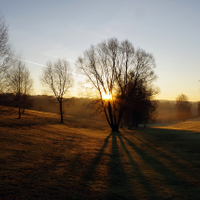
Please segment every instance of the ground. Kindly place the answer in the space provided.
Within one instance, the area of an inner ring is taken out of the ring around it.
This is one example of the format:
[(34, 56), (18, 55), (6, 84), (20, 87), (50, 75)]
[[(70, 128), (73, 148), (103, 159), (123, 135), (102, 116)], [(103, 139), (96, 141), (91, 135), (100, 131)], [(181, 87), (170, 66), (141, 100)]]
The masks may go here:
[(130, 131), (123, 129), (118, 132), (112, 132), (105, 122), (98, 121), (70, 116), (65, 116), (65, 124), (59, 124), (59, 115), (28, 110), (27, 109), (21, 120), (17, 118), (17, 110), (7, 107), (0, 106), (0, 113), (0, 199), (94, 199), (160, 199), (200, 199), (200, 129), (200, 123), (199, 119), (178, 123), (168, 126), (148, 128), (140, 128)]

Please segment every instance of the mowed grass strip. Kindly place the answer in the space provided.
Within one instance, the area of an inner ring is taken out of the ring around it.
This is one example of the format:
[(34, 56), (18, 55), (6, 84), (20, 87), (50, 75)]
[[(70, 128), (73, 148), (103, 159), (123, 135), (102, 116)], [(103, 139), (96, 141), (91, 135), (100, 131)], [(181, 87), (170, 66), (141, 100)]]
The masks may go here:
[(59, 115), (55, 114), (32, 111), (27, 110), (21, 120), (17, 119), (17, 110), (6, 107), (1, 107), (0, 121), (0, 199), (200, 199), (200, 174), (199, 170), (200, 164), (199, 158), (200, 154), (199, 142), (200, 138), (199, 132), (164, 127), (156, 128), (140, 128), (132, 131), (122, 130), (117, 133), (112, 133), (106, 123), (98, 121), (67, 116), (64, 124), (59, 124)]

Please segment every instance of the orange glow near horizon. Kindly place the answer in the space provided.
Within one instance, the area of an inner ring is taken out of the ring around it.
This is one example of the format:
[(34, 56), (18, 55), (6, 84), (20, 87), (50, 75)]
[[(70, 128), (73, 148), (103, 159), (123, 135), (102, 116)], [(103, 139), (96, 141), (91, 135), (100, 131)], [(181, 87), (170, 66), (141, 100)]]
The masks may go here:
[(102, 99), (105, 100), (112, 100), (113, 98), (111, 94), (107, 94), (103, 93), (102, 95)]

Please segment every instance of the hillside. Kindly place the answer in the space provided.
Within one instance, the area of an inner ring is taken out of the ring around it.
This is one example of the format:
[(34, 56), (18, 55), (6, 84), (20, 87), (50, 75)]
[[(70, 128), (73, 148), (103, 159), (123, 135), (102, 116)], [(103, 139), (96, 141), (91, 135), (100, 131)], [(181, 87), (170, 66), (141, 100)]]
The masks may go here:
[(162, 128), (166, 129), (177, 130), (187, 131), (198, 132), (199, 134), (200, 130), (200, 118), (193, 118), (195, 119), (191, 119), (183, 122), (172, 123), (171, 125), (165, 126), (167, 125), (163, 126), (159, 127), (159, 126), (156, 128)]
[[(105, 118), (104, 113), (98, 114), (97, 115), (98, 106), (94, 102), (92, 99), (82, 98), (77, 98), (73, 97), (68, 99), (64, 98), (63, 106), (64, 114), (69, 115), (77, 116), (78, 117), (82, 117), (90, 119), (94, 119), (98, 120), (105, 121)], [(27, 105), (27, 108), (33, 110), (42, 111), (46, 112), (59, 113), (59, 105), (57, 100), (53, 96), (41, 95), (34, 95), (36, 96), (31, 96)], [(162, 100), (157, 100), (158, 105), (157, 103), (156, 115), (154, 123), (170, 123), (175, 122), (179, 119), (177, 119), (177, 114), (175, 105), (176, 101)], [(17, 106), (15, 101), (14, 100), (14, 95), (12, 94), (0, 94), (0, 105), (13, 106), (13, 107)], [(192, 106), (191, 110), (192, 114), (191, 118), (195, 118), (199, 116), (198, 113), (198, 106), (197, 102), (190, 102)]]
[(166, 127), (146, 128), (139, 128), (132, 131), (122, 130), (118, 133), (112, 133), (105, 122), (67, 115), (65, 119), (65, 124), (59, 124), (59, 115), (51, 113), (26, 110), (21, 120), (17, 119), (17, 110), (9, 107), (0, 106), (0, 113), (0, 199), (139, 199), (200, 199), (200, 174), (199, 170), (200, 164), (199, 158), (200, 154), (199, 141), (200, 143), (200, 132), (198, 128), (198, 121), (188, 121)]

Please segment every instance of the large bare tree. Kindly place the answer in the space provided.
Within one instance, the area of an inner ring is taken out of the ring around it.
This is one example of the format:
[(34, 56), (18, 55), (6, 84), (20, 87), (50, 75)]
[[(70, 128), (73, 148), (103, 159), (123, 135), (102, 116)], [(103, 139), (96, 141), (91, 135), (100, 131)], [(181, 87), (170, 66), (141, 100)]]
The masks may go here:
[(44, 83), (44, 84), (54, 95), (58, 101), (59, 103), (60, 109), (61, 123), (63, 123), (63, 97), (66, 93), (71, 86), (72, 88), (73, 82), (72, 76), (70, 72), (70, 68), (69, 63), (65, 60), (58, 59), (56, 62), (52, 63), (53, 62), (48, 62), (46, 67), (43, 69), (43, 73), (41, 78), (41, 82)]
[(5, 75), (8, 69), (11, 65), (11, 57), (12, 59), (11, 47), (9, 43), (8, 30), (8, 29), (5, 23), (3, 16), (0, 16), (0, 92), (4, 91), (5, 87), (6, 87), (5, 83), (5, 79), (6, 75)]
[(155, 61), (153, 55), (145, 52), (144, 50), (140, 49), (135, 50), (132, 44), (127, 40), (120, 43), (116, 38), (112, 38), (102, 42), (96, 46), (91, 46), (90, 49), (85, 51), (83, 57), (79, 57), (76, 63), (77, 67), (87, 77), (88, 81), (92, 86), (98, 93), (98, 97), (100, 101), (107, 120), (113, 132), (114, 131), (118, 131), (120, 122), (122, 118), (124, 112), (130, 99), (133, 94), (136, 87), (140, 82), (152, 83), (156, 78), (154, 71), (155, 66), (156, 68)]
[(33, 85), (33, 81), (30, 76), (30, 73), (24, 62), (19, 58), (15, 59), (13, 59), (12, 67), (9, 71), (9, 75), (7, 75), (7, 79), (9, 91), (13, 93), (15, 96), (15, 101), (17, 102), (18, 110), (18, 117), (20, 120), (21, 116), (21, 108), (25, 106), (27, 99), (27, 95), (30, 94)]

